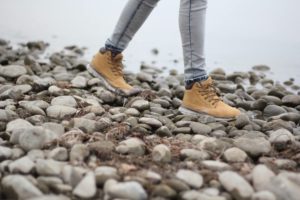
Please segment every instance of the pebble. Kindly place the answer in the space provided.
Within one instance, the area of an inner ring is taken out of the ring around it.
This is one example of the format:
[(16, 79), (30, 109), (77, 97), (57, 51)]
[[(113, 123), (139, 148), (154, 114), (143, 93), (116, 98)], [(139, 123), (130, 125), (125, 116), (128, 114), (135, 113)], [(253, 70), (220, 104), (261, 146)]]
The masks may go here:
[(12, 157), (12, 153), (13, 153), (11, 149), (7, 147), (1, 146), (0, 147), (0, 161), (6, 160)]
[(54, 105), (49, 107), (48, 107), (46, 111), (47, 112), (47, 116), (52, 118), (59, 119), (65, 119), (74, 115), (77, 111), (78, 110), (72, 107), (60, 105)]
[(167, 146), (163, 144), (160, 144), (155, 146), (152, 152), (152, 158), (155, 162), (159, 162), (166, 163), (171, 162), (171, 152), (168, 146)]
[(50, 151), (48, 155), (48, 158), (59, 161), (67, 161), (69, 156), (68, 154), (68, 150), (66, 148), (62, 147), (56, 147), (56, 148)]
[(266, 186), (265, 184), (265, 189), (271, 192), (276, 196), (276, 200), (283, 200), (288, 199), (285, 197), (288, 197), (289, 200), (298, 200), (300, 195), (300, 187), (299, 183), (295, 182), (288, 177), (287, 178), (284, 174), (280, 174), (275, 177), (274, 176)]
[(59, 176), (62, 170), (62, 167), (63, 163), (56, 161), (55, 161), (51, 159), (45, 160), (41, 159), (37, 159), (36, 164), (36, 170), (39, 175), (50, 176)]
[(27, 71), (25, 67), (24, 66), (16, 65), (9, 65), (7, 66), (1, 66), (0, 69), (0, 76), (1, 76), (9, 78), (14, 78), (18, 77), (27, 73)]
[(194, 134), (207, 135), (211, 132), (212, 132), (212, 128), (209, 126), (208, 125), (196, 122), (192, 122), (190, 125), (190, 127), (192, 131)]
[(7, 195), (8, 199), (28, 199), (41, 196), (44, 194), (28, 180), (24, 177), (20, 175), (8, 175), (2, 179), (1, 184), (3, 188), (3, 190), (2, 191)]
[(118, 199), (118, 198), (121, 199), (140, 200), (144, 200), (148, 199), (148, 196), (146, 192), (142, 186), (137, 182), (132, 181), (126, 182), (122, 182), (118, 183), (110, 179), (105, 184), (104, 189), (105, 193), (109, 195), (111, 198)]
[(240, 114), (242, 115), (237, 116), (235, 126), (240, 129), (249, 124), (250, 122), (250, 121), (249, 117), (245, 114)]
[(73, 162), (77, 162), (75, 161), (81, 162), (85, 160), (85, 158), (89, 156), (90, 152), (88, 147), (86, 146), (88, 145), (82, 144), (75, 144), (71, 149), (70, 153), (69, 157), (70, 155), (70, 161)]
[(71, 80), (71, 83), (73, 87), (78, 88), (85, 88), (87, 85), (87, 79), (85, 77), (81, 76), (76, 76), (75, 78)]
[(18, 159), (9, 164), (9, 166), (8, 167), (10, 172), (13, 173), (29, 174), (34, 169), (35, 165), (35, 164), (28, 156), (24, 156), (24, 157)]
[(251, 156), (255, 157), (259, 156), (263, 154), (268, 154), (271, 150), (271, 146), (270, 142), (263, 137), (254, 135), (251, 135), (251, 133), (244, 135), (234, 140), (234, 145), (247, 153)]
[(190, 170), (181, 169), (176, 173), (176, 177), (181, 180), (183, 181), (190, 186), (197, 189), (201, 188), (203, 184), (203, 177), (199, 174)]
[(201, 162), (201, 165), (206, 168), (213, 171), (221, 171), (230, 170), (232, 167), (228, 164), (223, 162), (212, 160), (206, 160)]
[(51, 105), (53, 106), (57, 105), (62, 106), (74, 107), (74, 109), (77, 105), (77, 103), (74, 97), (70, 96), (58, 96), (60, 97), (56, 97), (51, 100)]
[(96, 181), (97, 185), (101, 185), (102, 186), (106, 181), (110, 179), (119, 180), (120, 178), (120, 177), (117, 172), (117, 169), (113, 167), (107, 166), (100, 166), (95, 169), (95, 173)]
[(73, 192), (74, 195), (82, 199), (89, 199), (95, 196), (97, 191), (96, 185), (96, 181), (95, 176), (93, 172), (90, 172), (85, 175), (85, 176), (74, 189)]
[(221, 196), (212, 196), (205, 194), (202, 192), (194, 190), (189, 190), (191, 191), (187, 191), (183, 193), (182, 194), (182, 199), (185, 200), (226, 200), (226, 198)]
[(143, 100), (137, 100), (133, 102), (131, 106), (131, 107), (136, 109), (140, 111), (142, 111), (146, 110), (150, 108), (150, 104), (149, 101)]
[(124, 154), (129, 154), (139, 156), (141, 156), (145, 154), (145, 143), (141, 140), (137, 138), (130, 138), (128, 139), (123, 141), (119, 143), (120, 144), (116, 147), (116, 151), (119, 153)]
[(282, 113), (286, 113), (286, 110), (283, 108), (279, 106), (275, 105), (270, 105), (266, 106), (263, 112), (265, 117), (270, 117), (282, 114)]
[(154, 128), (160, 128), (162, 125), (162, 123), (158, 120), (154, 118), (143, 117), (139, 119), (139, 122), (142, 123), (149, 125)]
[(244, 151), (238, 148), (234, 147), (232, 148), (230, 148), (225, 151), (223, 156), (226, 161), (231, 163), (236, 162), (245, 162), (248, 156), (247, 155)]
[(46, 133), (44, 128), (40, 127), (32, 127), (34, 128), (26, 129), (21, 133), (19, 137), (18, 142), (23, 150), (28, 151), (35, 149), (42, 149), (45, 144), (47, 137)]
[(287, 95), (282, 98), (282, 102), (283, 104), (288, 106), (295, 107), (299, 105), (300, 105), (300, 96), (298, 95)]
[(255, 167), (252, 172), (253, 185), (256, 191), (263, 191), (266, 185), (270, 182), (271, 178), (275, 177), (275, 176), (274, 172), (269, 169), (266, 165), (261, 165), (263, 164), (255, 166)]
[(210, 158), (211, 156), (205, 151), (203, 150), (199, 151), (201, 150), (191, 149), (182, 149), (180, 152), (180, 156), (185, 159), (190, 160), (194, 160), (198, 161), (211, 159)]
[(261, 191), (259, 192), (258, 192), (252, 195), (251, 200), (276, 200), (276, 198), (274, 194), (272, 192), (268, 191)]
[(269, 140), (273, 146), (274, 145), (278, 150), (281, 150), (285, 148), (287, 144), (291, 143), (295, 141), (295, 136), (288, 131), (289, 130), (283, 129), (279, 129), (275, 131), (274, 131), (271, 133), (270, 134)]
[(171, 199), (175, 197), (176, 197), (177, 194), (175, 190), (174, 190), (170, 187), (169, 186), (164, 184), (159, 184), (161, 185), (156, 185), (153, 189), (152, 195), (155, 196), (157, 196), (167, 198), (171, 198)]
[(242, 200), (245, 200), (250, 199), (254, 191), (252, 187), (245, 179), (235, 172), (231, 171), (224, 171), (226, 172), (221, 172), (219, 175), (219, 180), (224, 188), (230, 193), (232, 194), (234, 198)]
[(156, 134), (162, 137), (171, 137), (172, 135), (172, 134), (168, 127), (166, 126), (162, 126), (156, 130), (155, 133)]

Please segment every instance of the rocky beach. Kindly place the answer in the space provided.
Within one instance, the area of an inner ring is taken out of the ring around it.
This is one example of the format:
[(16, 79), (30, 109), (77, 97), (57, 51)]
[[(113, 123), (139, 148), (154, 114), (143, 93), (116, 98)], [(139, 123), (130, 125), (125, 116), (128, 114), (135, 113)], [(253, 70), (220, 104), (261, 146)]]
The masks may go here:
[[(90, 75), (86, 69), (88, 62), (83, 58), (85, 49), (77, 46), (67, 46), (61, 51), (44, 54), (49, 44), (42, 41), (27, 42), (14, 47), (6, 40), (0, 39), (0, 200), (47, 200), (90, 199), (165, 200), (172, 199), (195, 200), (300, 200), (300, 86), (292, 79), (280, 83), (268, 77), (269, 66), (263, 65), (252, 66), (252, 71), (227, 73), (221, 68), (212, 70), (209, 75), (214, 79), (217, 90), (225, 102), (240, 109), (243, 113), (235, 119), (223, 120), (204, 115), (190, 116), (181, 114), (178, 110), (185, 89), (183, 75), (174, 70), (168, 72), (164, 69), (153, 66), (142, 64), (138, 73), (131, 73), (125, 66), (125, 78), (130, 84), (144, 88), (143, 92), (136, 96), (127, 98), (117, 96), (104, 88), (99, 79)], [(152, 53), (160, 53), (157, 49)]]

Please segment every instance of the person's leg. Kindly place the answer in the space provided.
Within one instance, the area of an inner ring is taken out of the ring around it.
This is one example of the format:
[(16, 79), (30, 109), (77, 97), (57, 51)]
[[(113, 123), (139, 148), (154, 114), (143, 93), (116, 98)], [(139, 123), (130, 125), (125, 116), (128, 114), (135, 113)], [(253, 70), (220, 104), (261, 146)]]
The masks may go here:
[(132, 39), (135, 34), (143, 24), (159, 0), (129, 0), (122, 13), (117, 24), (113, 33), (110, 38), (106, 41), (105, 46), (108, 50), (118, 53), (122, 52), (128, 45), (129, 43)]
[(180, 6), (179, 17), (179, 23), (182, 41), (183, 53), (184, 57), (185, 73), (185, 79), (186, 85), (190, 85), (194, 82), (205, 80), (208, 78), (205, 69), (205, 64), (204, 47), (205, 25), (205, 20), (207, 4), (207, 0), (181, 0)]
[(204, 46), (205, 24), (205, 20), (207, 4), (207, 0), (181, 0), (179, 19), (180, 29), (181, 33), (185, 68), (185, 79), (186, 89), (180, 111), (185, 114), (208, 114), (215, 117), (222, 118), (230, 118), (235, 117), (240, 114), (239, 110), (226, 104), (218, 97), (213, 81), (207, 74), (205, 67)]
[(142, 90), (133, 87), (126, 82), (123, 76), (122, 57), (123, 59), (121, 52), (126, 48), (133, 37), (142, 25), (153, 9), (156, 5), (159, 0), (129, 0), (122, 13), (111, 37), (105, 42), (105, 47), (100, 49), (100, 50), (93, 58), (90, 64), (87, 68), (89, 72), (100, 79), (103, 85), (109, 90), (115, 93), (126, 96), (130, 96), (138, 93)]

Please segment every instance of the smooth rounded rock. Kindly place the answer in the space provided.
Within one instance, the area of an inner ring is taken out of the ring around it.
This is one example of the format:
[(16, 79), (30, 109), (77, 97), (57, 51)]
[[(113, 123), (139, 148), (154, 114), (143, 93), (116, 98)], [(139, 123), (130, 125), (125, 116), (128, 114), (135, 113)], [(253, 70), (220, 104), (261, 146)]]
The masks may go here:
[(197, 189), (202, 187), (203, 183), (203, 177), (199, 174), (190, 170), (181, 169), (176, 173), (176, 177), (181, 180), (183, 181), (190, 186)]

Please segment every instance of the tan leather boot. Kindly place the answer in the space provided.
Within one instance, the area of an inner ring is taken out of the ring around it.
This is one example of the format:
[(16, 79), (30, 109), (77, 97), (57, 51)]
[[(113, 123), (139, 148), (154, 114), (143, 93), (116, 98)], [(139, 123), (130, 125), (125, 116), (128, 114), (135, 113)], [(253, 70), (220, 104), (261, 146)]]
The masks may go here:
[(212, 80), (209, 76), (208, 80), (194, 83), (191, 89), (186, 89), (183, 100), (182, 105), (178, 110), (184, 114), (207, 114), (217, 118), (234, 118), (240, 114), (239, 110), (228, 105), (223, 102), (217, 95), (215, 87)]
[(117, 56), (112, 56), (111, 52), (106, 50), (101, 50), (101, 52), (99, 52), (95, 55), (94, 56), (91, 62), (87, 67), (87, 70), (94, 76), (100, 79), (103, 85), (110, 91), (122, 96), (131, 96), (141, 92), (141, 89), (133, 87), (127, 83), (124, 79), (123, 74), (123, 67), (122, 62), (123, 56), (121, 53), (116, 55)]

